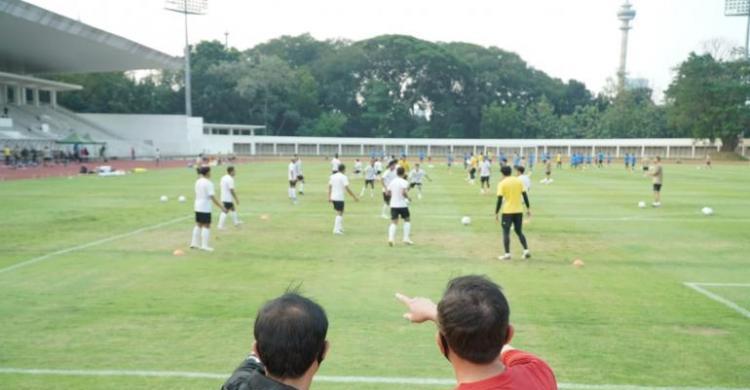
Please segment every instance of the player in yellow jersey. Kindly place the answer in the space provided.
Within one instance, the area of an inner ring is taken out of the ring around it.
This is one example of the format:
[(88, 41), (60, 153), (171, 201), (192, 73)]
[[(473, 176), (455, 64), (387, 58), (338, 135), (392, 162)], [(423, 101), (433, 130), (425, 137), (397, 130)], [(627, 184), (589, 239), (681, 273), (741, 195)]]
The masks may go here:
[[(531, 216), (529, 199), (523, 184), (519, 178), (511, 176), (512, 172), (510, 166), (505, 166), (501, 168), (503, 179), (498, 183), (497, 196), (497, 201), (495, 213), (496, 220), (501, 222), (503, 233), (503, 242), (505, 253), (503, 256), (497, 257), (501, 260), (510, 260), (510, 230), (512, 225), (524, 249), (522, 257), (526, 259), (531, 257), (528, 247), (527, 242), (522, 230), (524, 205), (525, 203), (527, 216)], [(502, 209), (502, 218), (500, 215)]]

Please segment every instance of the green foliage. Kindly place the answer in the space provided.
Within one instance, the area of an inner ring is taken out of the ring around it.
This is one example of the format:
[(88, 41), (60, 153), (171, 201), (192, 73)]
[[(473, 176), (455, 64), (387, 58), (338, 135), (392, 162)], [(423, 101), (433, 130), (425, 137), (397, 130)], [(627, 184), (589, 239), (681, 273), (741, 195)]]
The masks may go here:
[(493, 103), (482, 111), (482, 124), (480, 133), (482, 138), (521, 138), (524, 121), (523, 113), (518, 108), (516, 104), (512, 104), (504, 106)]
[(307, 131), (303, 130), (302, 135), (321, 137), (337, 137), (343, 134), (345, 124), (347, 123), (347, 119), (345, 115), (339, 112), (326, 113), (321, 114), (312, 128)]
[(750, 125), (750, 108), (747, 103), (750, 98), (750, 64), (744, 61), (725, 62), (716, 60), (710, 55), (697, 55), (693, 53), (677, 70), (677, 76), (666, 92), (669, 101), (668, 110), (670, 123), (677, 128), (686, 130), (696, 138), (722, 139), (724, 151), (733, 151), (738, 143), (738, 138)]

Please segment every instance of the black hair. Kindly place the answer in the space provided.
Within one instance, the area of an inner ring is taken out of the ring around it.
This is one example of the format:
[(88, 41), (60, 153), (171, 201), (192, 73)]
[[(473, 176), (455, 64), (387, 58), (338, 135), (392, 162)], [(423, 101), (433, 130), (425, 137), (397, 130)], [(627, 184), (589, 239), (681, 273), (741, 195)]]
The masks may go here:
[(438, 305), (438, 320), (442, 342), (447, 354), (448, 348), (458, 356), (475, 364), (488, 364), (497, 359), (503, 347), (507, 340), (510, 311), (508, 303), (499, 286), (484, 276), (471, 275), (456, 278), (450, 281), (442, 298)]
[(266, 303), (259, 311), (255, 321), (254, 334), (258, 355), (270, 375), (282, 379), (295, 379), (301, 377), (315, 361), (321, 364), (325, 352), (328, 323), (326, 314), (322, 307), (313, 301), (294, 292), (287, 292), (281, 296)]
[(210, 172), (210, 167), (206, 166), (202, 166), (197, 168), (197, 173), (200, 175), (204, 176)]
[(505, 165), (501, 167), (501, 172), (503, 175), (504, 176), (509, 176), (512, 174), (512, 170), (510, 166), (506, 165)]
[(396, 171), (398, 176), (400, 177), (404, 175), (405, 174), (405, 170), (404, 167), (399, 166)]
[(519, 165), (519, 166), (516, 167), (516, 169), (519, 173), (524, 174), (525, 170), (525, 167)]
[(232, 166), (228, 166), (227, 169), (227, 173), (231, 173), (234, 172), (235, 168)]
[(338, 166), (338, 172), (342, 172), (341, 173), (345, 172), (346, 167), (343, 163)]

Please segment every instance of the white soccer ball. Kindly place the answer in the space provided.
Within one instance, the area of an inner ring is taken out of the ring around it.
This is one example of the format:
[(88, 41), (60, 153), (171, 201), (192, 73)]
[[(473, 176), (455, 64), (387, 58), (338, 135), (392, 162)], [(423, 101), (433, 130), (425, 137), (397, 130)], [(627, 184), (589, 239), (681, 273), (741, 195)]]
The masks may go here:
[(182, 195), (181, 194), (178, 198), (178, 200), (180, 203), (184, 203), (186, 201), (186, 197)]
[(464, 225), (470, 225), (471, 223), (471, 218), (467, 216), (465, 216), (461, 219), (461, 223)]
[(638, 207), (640, 208), (644, 208), (646, 207), (646, 203), (645, 201), (641, 201), (638, 203)]
[(713, 215), (714, 212), (712, 208), (708, 207), (704, 207), (703, 209), (702, 207), (702, 213), (705, 215), (710, 216), (708, 215)]
[(168, 201), (168, 197), (166, 195), (162, 195), (160, 198), (161, 203), (162, 202), (166, 202)]

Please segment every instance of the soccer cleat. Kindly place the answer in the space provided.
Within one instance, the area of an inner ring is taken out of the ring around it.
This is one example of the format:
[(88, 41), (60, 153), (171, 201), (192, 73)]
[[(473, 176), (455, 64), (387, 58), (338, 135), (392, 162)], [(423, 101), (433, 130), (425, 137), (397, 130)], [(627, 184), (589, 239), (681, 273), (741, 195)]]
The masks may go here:
[(300, 194), (298, 195), (304, 195), (304, 192), (302, 191), (297, 192)]
[(333, 233), (335, 235), (344, 235), (344, 234), (343, 230), (334, 230)]
[(660, 207), (661, 205), (661, 203), (659, 202), (656, 202), (652, 203), (652, 206), (656, 208)]
[(217, 229), (220, 230), (225, 230), (225, 227), (223, 226), (217, 226)]
[(213, 252), (214, 250), (214, 248), (206, 246), (204, 247), (200, 247), (200, 250), (208, 252)]
[(383, 214), (381, 214), (381, 218), (384, 219), (390, 219), (387, 215)]
[(524, 250), (523, 253), (522, 258), (524, 259), (528, 259), (532, 256), (531, 255), (529, 250)]
[(201, 248), (197, 245), (191, 245), (190, 248), (192, 250), (197, 250)]
[(407, 245), (414, 245), (414, 242), (410, 240), (406, 239), (408, 240), (403, 240), (403, 243)]
[(233, 225), (236, 227), (240, 227), (239, 226), (245, 223), (243, 221), (239, 221)]
[(498, 256), (498, 259), (501, 260), (511, 260), (511, 255), (508, 253), (506, 253), (506, 254), (502, 256)]

